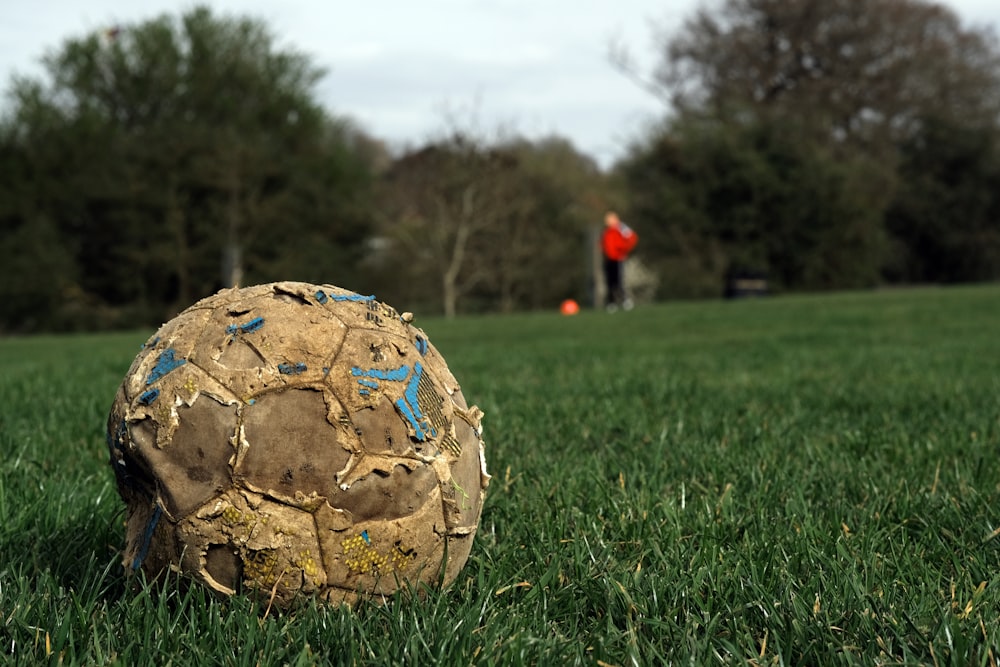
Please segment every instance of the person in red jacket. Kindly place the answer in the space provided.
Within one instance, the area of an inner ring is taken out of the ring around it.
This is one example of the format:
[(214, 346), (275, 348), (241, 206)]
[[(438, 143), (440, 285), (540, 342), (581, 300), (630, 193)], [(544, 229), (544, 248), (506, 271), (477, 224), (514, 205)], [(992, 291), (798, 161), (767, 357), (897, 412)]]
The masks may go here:
[(612, 210), (605, 213), (605, 228), (601, 238), (601, 246), (603, 257), (603, 268), (607, 291), (606, 302), (606, 307), (609, 312), (614, 312), (619, 307), (631, 310), (632, 302), (626, 295), (624, 284), (624, 264), (638, 242), (638, 234), (621, 221), (617, 213)]

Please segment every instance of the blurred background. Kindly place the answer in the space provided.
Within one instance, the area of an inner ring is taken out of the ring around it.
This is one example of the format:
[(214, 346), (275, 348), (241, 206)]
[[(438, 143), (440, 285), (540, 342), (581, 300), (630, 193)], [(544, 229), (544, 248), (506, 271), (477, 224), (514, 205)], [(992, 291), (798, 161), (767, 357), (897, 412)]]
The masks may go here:
[(731, 0), (664, 2), (537, 3), (375, 2), (345, 9), (322, 3), (217, 2), (180, 10), (114, 0), (89, 3), (85, 14), (72, 2), (47, 1), (5, 8), (0, 38), (0, 74), (5, 76), (0, 129), (0, 334), (155, 327), (200, 298), (228, 286), (283, 280), (330, 283), (381, 298), (401, 309), (449, 315), (555, 309), (566, 298), (593, 305), (601, 293), (597, 240), (605, 210), (615, 209), (642, 238), (625, 276), (637, 301), (995, 281), (1000, 274), (1000, 8), (969, 0)]

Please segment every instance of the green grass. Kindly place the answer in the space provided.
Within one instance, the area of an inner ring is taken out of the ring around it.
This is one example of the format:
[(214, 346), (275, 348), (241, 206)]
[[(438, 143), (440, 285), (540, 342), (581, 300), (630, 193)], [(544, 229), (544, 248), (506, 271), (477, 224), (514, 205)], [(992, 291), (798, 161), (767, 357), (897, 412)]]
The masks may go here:
[(118, 569), (122, 516), (104, 446), (104, 423), (113, 393), (148, 333), (0, 340), (0, 662), (19, 664), (234, 665), (395, 664), (859, 664), (995, 665), (1000, 658), (1000, 286), (782, 298), (736, 303), (666, 304), (611, 316), (591, 311), (569, 319), (547, 314), (418, 321), (448, 360), (468, 397), (484, 409), (488, 460), (493, 477), (472, 558), (449, 591), (352, 610), (309, 606), (289, 614), (264, 613), (263, 605), (243, 597), (221, 602), (172, 578), (160, 586), (132, 588)]

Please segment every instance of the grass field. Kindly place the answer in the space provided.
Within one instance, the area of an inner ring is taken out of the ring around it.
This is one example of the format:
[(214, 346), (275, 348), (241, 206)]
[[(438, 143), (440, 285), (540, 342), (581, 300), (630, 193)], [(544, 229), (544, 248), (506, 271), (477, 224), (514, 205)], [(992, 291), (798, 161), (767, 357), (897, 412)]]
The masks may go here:
[(355, 609), (306, 607), (290, 614), (264, 613), (264, 605), (242, 597), (222, 602), (170, 579), (160, 587), (132, 587), (120, 573), (117, 552), (123, 545), (122, 510), (107, 462), (103, 428), (115, 389), (150, 330), (128, 334), (0, 339), (0, 664), (228, 665), (401, 664), (429, 665), (886, 664), (996, 665), (1000, 657), (1000, 286), (767, 299), (747, 302), (666, 304), (611, 316), (593, 311), (571, 318), (542, 314), (445, 320), (416, 318), (448, 360), (467, 396), (484, 410), (488, 461), (493, 478), (472, 557), (449, 591)]

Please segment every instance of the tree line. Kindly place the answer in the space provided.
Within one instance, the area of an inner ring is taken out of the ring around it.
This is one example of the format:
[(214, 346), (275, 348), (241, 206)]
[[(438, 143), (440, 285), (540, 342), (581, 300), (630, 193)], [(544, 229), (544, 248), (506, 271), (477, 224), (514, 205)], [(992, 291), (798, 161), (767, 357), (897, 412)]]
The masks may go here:
[(634, 215), (648, 226), (647, 243), (674, 294), (701, 295), (713, 293), (720, 278), (735, 271), (765, 274), (781, 289), (819, 290), (866, 287), (882, 284), (996, 280), (1000, 275), (1000, 161), (997, 143), (1000, 114), (1000, 54), (993, 29), (963, 27), (958, 16), (943, 5), (919, 0), (729, 0), (698, 10), (667, 43), (652, 85), (670, 98), (678, 111), (622, 164)]
[(550, 308), (566, 297), (588, 302), (594, 290), (594, 230), (606, 208), (617, 208), (643, 238), (638, 260), (657, 281), (659, 298), (718, 296), (728, 277), (745, 273), (764, 276), (774, 291), (845, 289), (891, 284), (996, 280), (1000, 273), (1000, 52), (992, 29), (966, 27), (947, 7), (920, 0), (722, 0), (703, 7), (660, 43), (660, 65), (647, 84), (668, 100), (661, 122), (637, 138), (622, 161), (605, 171), (561, 137), (532, 141), (516, 136), (489, 137), (455, 125), (421, 145), (394, 154), (350, 120), (322, 108), (313, 92), (324, 73), (299, 52), (278, 48), (266, 24), (252, 18), (219, 16), (204, 7), (69, 40), (45, 57), (46, 77), (13, 79), (0, 134), (0, 331), (77, 330), (157, 325), (194, 301), (225, 286), (280, 280), (331, 282), (415, 310), (456, 313)]

